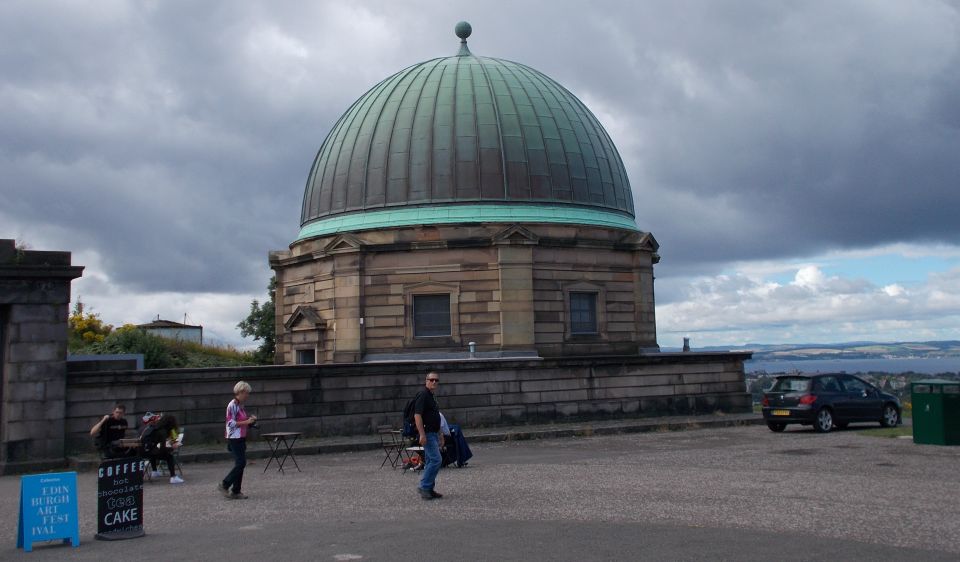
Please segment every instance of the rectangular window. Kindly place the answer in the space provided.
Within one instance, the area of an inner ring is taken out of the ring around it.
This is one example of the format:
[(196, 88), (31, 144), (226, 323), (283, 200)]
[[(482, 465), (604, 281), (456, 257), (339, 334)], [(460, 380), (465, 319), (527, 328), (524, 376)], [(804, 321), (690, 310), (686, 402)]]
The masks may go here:
[(431, 294), (429, 295), (413, 295), (413, 313), (414, 337), (434, 337), (451, 335), (450, 301), (450, 294)]
[(806, 377), (793, 377), (785, 376), (777, 379), (770, 392), (782, 392), (786, 393), (807, 392), (811, 386), (811, 380)]
[(597, 323), (597, 293), (591, 292), (570, 292), (570, 332), (573, 334), (595, 334), (598, 332)]
[(816, 386), (813, 390), (826, 393), (831, 392), (836, 393), (841, 391), (837, 378), (833, 376), (823, 376), (816, 380)]
[[(863, 381), (855, 377), (850, 376), (846, 376), (842, 378), (843, 385), (847, 392), (859, 394), (862, 393), (868, 393), (870, 389), (869, 385)], [(837, 391), (839, 391), (838, 387)]]
[(296, 352), (296, 364), (316, 364), (315, 350), (313, 349), (297, 349)]

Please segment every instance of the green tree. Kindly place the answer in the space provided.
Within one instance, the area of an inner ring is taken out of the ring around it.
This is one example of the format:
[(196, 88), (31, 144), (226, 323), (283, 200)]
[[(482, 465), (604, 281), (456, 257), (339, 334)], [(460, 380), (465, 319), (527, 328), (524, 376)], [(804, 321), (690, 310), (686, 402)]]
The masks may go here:
[(276, 332), (275, 311), (275, 301), (276, 279), (275, 274), (271, 279), (268, 286), (268, 300), (261, 304), (255, 299), (251, 302), (250, 314), (238, 324), (242, 336), (251, 337), (256, 341), (262, 341), (254, 355), (255, 361), (259, 364), (274, 364), (276, 344), (275, 337)]

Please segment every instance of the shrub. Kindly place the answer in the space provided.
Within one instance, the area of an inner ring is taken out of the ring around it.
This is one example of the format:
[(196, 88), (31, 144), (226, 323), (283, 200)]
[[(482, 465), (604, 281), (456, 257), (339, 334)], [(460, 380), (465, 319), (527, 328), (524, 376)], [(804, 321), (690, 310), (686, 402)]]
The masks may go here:
[(142, 354), (144, 358), (144, 367), (148, 369), (171, 368), (181, 366), (170, 352), (164, 339), (147, 333), (131, 325), (126, 325), (106, 336), (104, 340), (94, 346), (98, 354)]
[(98, 314), (81, 312), (78, 307), (71, 314), (68, 320), (68, 347), (71, 352), (85, 351), (90, 345), (104, 342), (113, 329), (112, 325), (103, 323)]

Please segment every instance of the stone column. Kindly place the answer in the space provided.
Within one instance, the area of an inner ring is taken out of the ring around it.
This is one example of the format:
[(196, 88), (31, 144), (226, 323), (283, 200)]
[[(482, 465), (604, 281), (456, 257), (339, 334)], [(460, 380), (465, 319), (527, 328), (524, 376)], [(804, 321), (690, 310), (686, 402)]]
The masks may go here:
[(71, 280), (80, 276), (84, 268), (70, 265), (70, 252), (45, 252), (16, 249), (13, 240), (0, 240), (0, 356), (3, 384), (0, 394), (0, 473), (19, 472), (57, 467), (65, 465), (64, 438), (67, 338)]
[(535, 344), (533, 298), (533, 247), (529, 245), (499, 245), (498, 250), (498, 264), (500, 276), (501, 309), (500, 313), (501, 323), (501, 350), (534, 350)]

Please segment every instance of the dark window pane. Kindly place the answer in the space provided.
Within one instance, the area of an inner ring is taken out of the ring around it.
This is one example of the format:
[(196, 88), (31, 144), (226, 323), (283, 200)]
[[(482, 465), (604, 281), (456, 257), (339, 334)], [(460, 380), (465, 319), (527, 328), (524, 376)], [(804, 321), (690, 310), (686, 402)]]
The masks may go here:
[(597, 334), (597, 293), (587, 292), (570, 292), (570, 319), (571, 333), (576, 334)]
[(836, 377), (830, 376), (825, 376), (819, 378), (817, 382), (818, 388), (814, 389), (823, 392), (841, 392), (840, 387), (837, 381)]
[(866, 383), (852, 376), (845, 376), (842, 380), (845, 388), (847, 392), (857, 393), (868, 392), (869, 389)]
[(413, 311), (414, 337), (451, 336), (450, 301), (450, 294), (436, 294), (432, 295), (413, 295)]
[(315, 349), (302, 349), (296, 351), (296, 364), (316, 364), (315, 355)]

